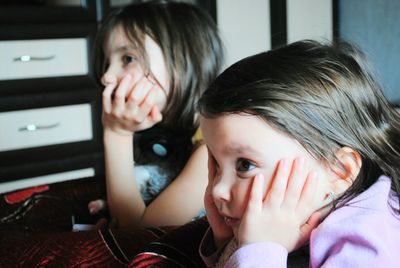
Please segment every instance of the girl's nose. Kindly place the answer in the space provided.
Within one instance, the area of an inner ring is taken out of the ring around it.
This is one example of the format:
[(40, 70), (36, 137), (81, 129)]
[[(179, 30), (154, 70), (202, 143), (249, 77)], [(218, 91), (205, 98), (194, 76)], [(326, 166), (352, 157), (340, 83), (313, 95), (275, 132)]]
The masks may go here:
[(218, 176), (220, 177), (215, 178), (215, 180), (212, 192), (213, 197), (215, 200), (226, 201), (224, 202), (230, 201), (231, 197), (231, 185), (230, 180), (226, 179), (225, 180), (223, 176)]
[(119, 71), (114, 68), (110, 65), (107, 69), (103, 75), (101, 79), (101, 84), (102, 82), (103, 86), (106, 86), (110, 84), (115, 84), (119, 82), (121, 76)]

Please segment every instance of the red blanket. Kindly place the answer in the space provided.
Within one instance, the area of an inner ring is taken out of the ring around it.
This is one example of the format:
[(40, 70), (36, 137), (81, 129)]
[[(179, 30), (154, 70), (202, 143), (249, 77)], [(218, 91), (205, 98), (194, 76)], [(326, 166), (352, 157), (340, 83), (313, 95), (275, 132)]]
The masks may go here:
[(0, 267), (200, 267), (204, 266), (197, 251), (201, 238), (208, 225), (204, 219), (193, 222), (178, 228), (174, 227), (121, 230), (105, 228), (101, 230), (78, 232), (71, 232), (71, 215), (88, 216), (87, 205), (90, 200), (105, 197), (104, 181), (80, 180), (81, 181), (66, 182), (42, 187), (40, 191), (27, 191), (0, 196)]

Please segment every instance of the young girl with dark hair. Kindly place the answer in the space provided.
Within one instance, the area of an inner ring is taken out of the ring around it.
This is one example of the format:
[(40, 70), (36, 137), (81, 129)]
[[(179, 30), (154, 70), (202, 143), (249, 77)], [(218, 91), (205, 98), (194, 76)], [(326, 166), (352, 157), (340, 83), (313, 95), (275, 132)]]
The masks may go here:
[[(199, 249), (206, 264), (228, 267), (287, 267), (291, 262), (292, 253), (301, 247), (308, 248), (309, 257), (305, 264), (311, 267), (399, 267), (398, 252), (400, 245), (400, 219), (399, 215), (400, 173), (400, 117), (392, 105), (386, 100), (359, 50), (346, 43), (327, 45), (312, 41), (301, 41), (283, 47), (243, 59), (224, 71), (206, 91), (199, 101), (201, 127), (209, 152), (209, 182), (205, 196), (205, 205), (210, 226)], [(297, 268), (300, 263), (293, 263)]]
[[(207, 154), (205, 146), (193, 140), (199, 124), (195, 112), (195, 104), (212, 79), (216, 77), (222, 64), (223, 48), (215, 23), (206, 12), (191, 4), (161, 1), (153, 1), (130, 5), (111, 14), (103, 24), (96, 39), (94, 53), (94, 71), (97, 81), (104, 86), (103, 97), (103, 116), (105, 163), (108, 206), (112, 216), (120, 227), (135, 225), (154, 226), (183, 224), (199, 214), (203, 207), (202, 196), (207, 183)], [(105, 202), (100, 199), (89, 203), (89, 209), (93, 214), (104, 208)]]

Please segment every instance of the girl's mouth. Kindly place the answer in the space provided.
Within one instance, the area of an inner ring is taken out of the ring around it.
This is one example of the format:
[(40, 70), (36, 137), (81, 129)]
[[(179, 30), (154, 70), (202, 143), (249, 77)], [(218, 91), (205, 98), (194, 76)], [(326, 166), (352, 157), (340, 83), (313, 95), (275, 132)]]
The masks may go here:
[(234, 227), (238, 225), (239, 223), (239, 219), (235, 218), (233, 218), (225, 216), (224, 219), (226, 225), (230, 227)]

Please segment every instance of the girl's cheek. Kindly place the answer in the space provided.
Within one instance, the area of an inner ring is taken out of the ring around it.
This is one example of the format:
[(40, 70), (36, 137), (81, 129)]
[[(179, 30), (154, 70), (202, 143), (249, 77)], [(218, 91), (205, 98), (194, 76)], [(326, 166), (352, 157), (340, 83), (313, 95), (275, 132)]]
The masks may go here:
[(124, 67), (124, 73), (126, 74), (130, 74), (132, 77), (134, 81), (138, 81), (144, 77), (144, 72), (141, 67), (139, 63), (130, 63), (129, 65)]
[(241, 202), (241, 214), (243, 215), (244, 212), (247, 206), (250, 194), (252, 187), (253, 179), (245, 179), (244, 178), (243, 183), (241, 186), (241, 194), (240, 192), (241, 199), (240, 204)]
[(157, 105), (160, 111), (163, 111), (164, 109), (167, 105), (167, 98), (163, 91), (160, 89), (156, 89), (158, 90), (157, 95), (157, 104), (159, 105)]

